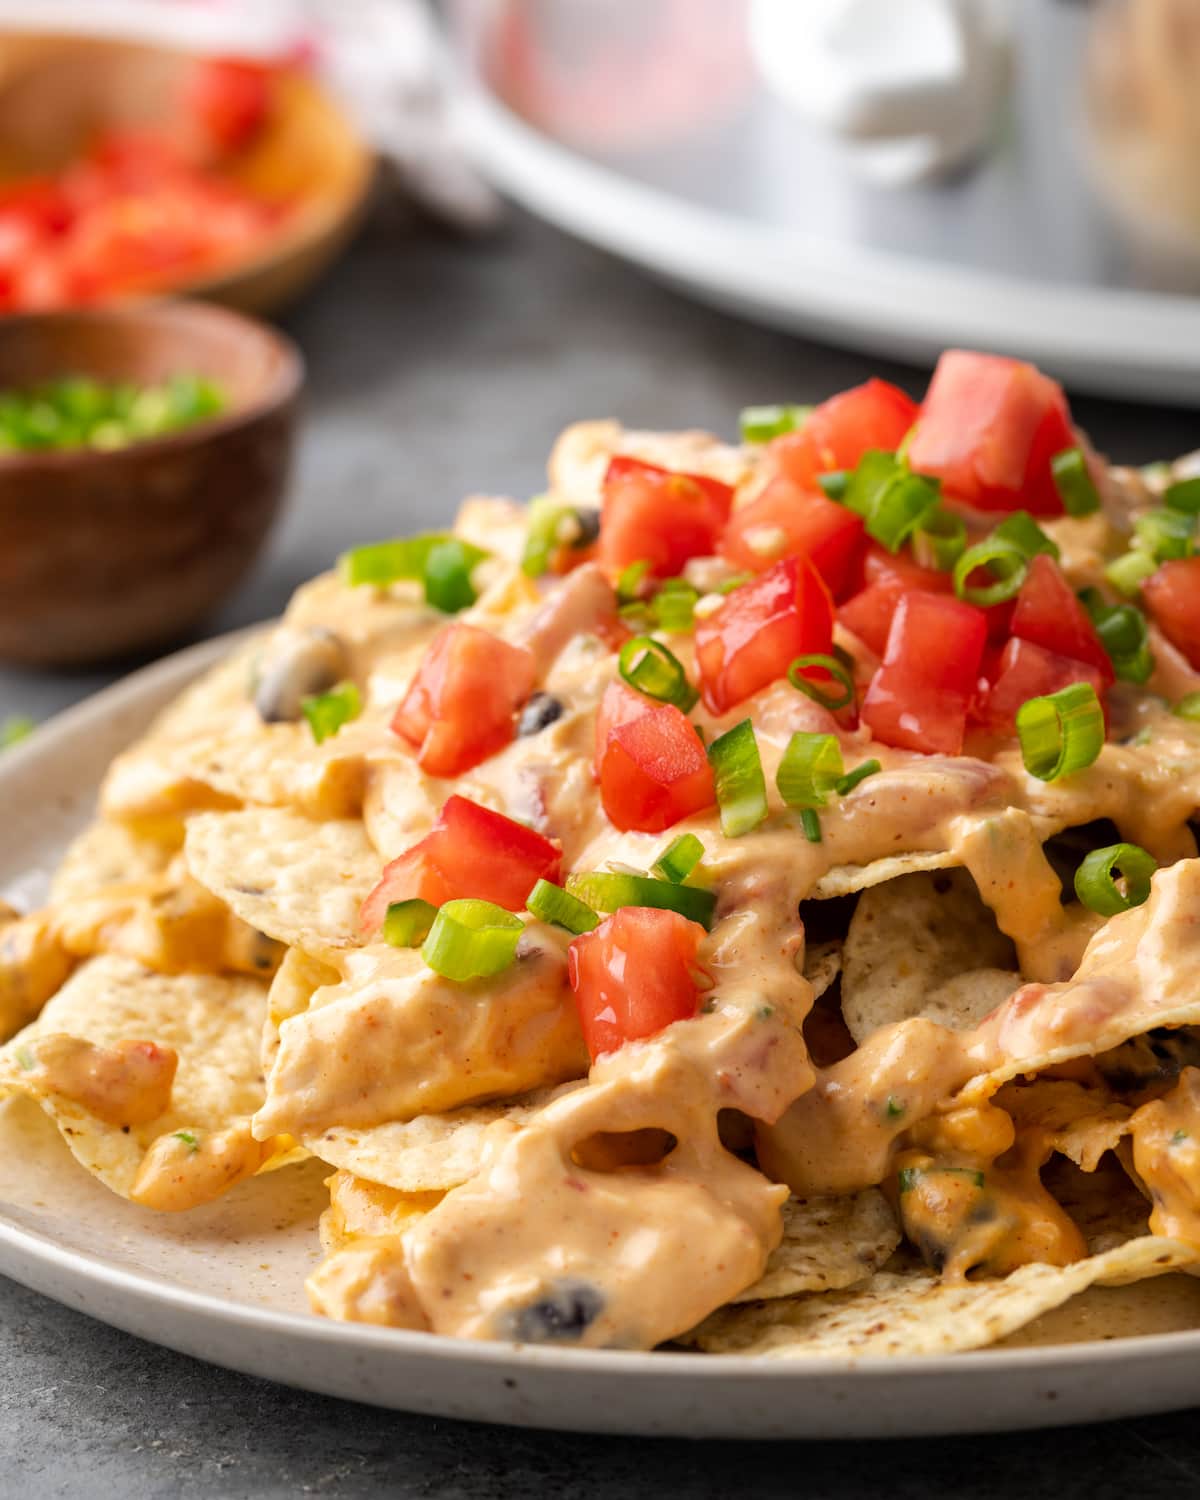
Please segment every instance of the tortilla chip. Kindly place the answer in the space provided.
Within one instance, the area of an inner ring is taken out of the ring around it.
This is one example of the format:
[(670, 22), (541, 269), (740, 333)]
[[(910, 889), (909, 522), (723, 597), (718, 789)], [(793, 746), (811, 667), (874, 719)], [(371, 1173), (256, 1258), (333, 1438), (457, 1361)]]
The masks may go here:
[(554, 1089), (540, 1090), (509, 1101), (483, 1104), (360, 1130), (334, 1127), (304, 1140), (313, 1155), (356, 1176), (407, 1194), (445, 1192), (471, 1179), (481, 1167), (486, 1129), (500, 1119), (520, 1126), (535, 1117), (546, 1104), (581, 1084), (567, 1084)]
[(989, 1346), (1092, 1285), (1122, 1285), (1184, 1267), (1200, 1260), (1200, 1251), (1175, 1241), (1145, 1236), (1063, 1268), (1039, 1264), (1025, 1265), (1004, 1279), (959, 1283), (947, 1282), (927, 1270), (882, 1271), (855, 1288), (782, 1301), (722, 1308), (680, 1341), (711, 1353), (764, 1357), (770, 1359), (895, 1357), (944, 1354)]
[(953, 851), (924, 851), (889, 856), (874, 861), (867, 865), (845, 865), (832, 867), (818, 881), (809, 894), (812, 899), (830, 899), (857, 893), (916, 872), (938, 871), (953, 868), (961, 863)]
[(73, 960), (64, 947), (47, 911), (0, 922), (0, 1043), (35, 1018), (44, 1004), (64, 983), (73, 966)]
[(338, 982), (340, 975), (335, 969), (295, 948), (289, 948), (268, 990), (267, 1012), (262, 1035), (262, 1060), (264, 1072), (269, 1070), (279, 1046), (279, 1028), (284, 1021), (306, 1010), (317, 990)]
[(911, 873), (864, 891), (851, 920), (843, 951), (842, 1012), (849, 1031), (859, 1044), (883, 1025), (920, 1016), (956, 1030), (969, 1030), (1020, 986), (1013, 944), (998, 928), (994, 917), (981, 900), (972, 878), (963, 870), (946, 870), (936, 873)]
[(1086, 1173), (1094, 1172), (1105, 1153), (1115, 1150), (1128, 1130), (1133, 1107), (1112, 1098), (1105, 1089), (1085, 1086), (1067, 1079), (1040, 1078), (1026, 1083), (1011, 1083), (1004, 1086), (993, 1101), (1011, 1116), (1020, 1136), (1037, 1131), (1049, 1148), (1067, 1158)]
[[(265, 986), (254, 979), (195, 974), (169, 976), (153, 973), (127, 958), (105, 955), (86, 962), (44, 1008), (39, 1018), (0, 1050), (0, 1092), (20, 1093), (36, 1100), (57, 1125), (75, 1158), (115, 1193), (131, 1198), (144, 1157), (154, 1144), (181, 1131), (199, 1137), (247, 1125), (264, 1094), (258, 1051), (267, 996)], [(45, 1071), (37, 1065), (38, 1043), (57, 1037), (78, 1039), (106, 1049), (130, 1041), (147, 1041), (172, 1050), (179, 1056), (168, 1106), (150, 1119), (124, 1126), (103, 1119), (75, 1099), (54, 1091)], [(259, 1166), (273, 1151), (255, 1153)]]
[(237, 812), (197, 814), (188, 820), (184, 858), (196, 879), (251, 926), (311, 956), (332, 961), (346, 949), (359, 946), (358, 915), (362, 901), (379, 879), (383, 862), (368, 841), (361, 823), (355, 820), (316, 822), (288, 810), (255, 808)]
[(444, 1195), (440, 1192), (406, 1193), (359, 1178), (350, 1173), (338, 1170), (327, 1180), (330, 1196), (330, 1206), (321, 1216), (319, 1231), (322, 1247), (326, 1254), (331, 1254), (359, 1238), (398, 1235), (438, 1204)]
[(770, 1256), (762, 1278), (733, 1299), (735, 1304), (790, 1296), (802, 1292), (822, 1292), (848, 1287), (879, 1270), (900, 1243), (901, 1235), (894, 1213), (883, 1194), (874, 1188), (852, 1196), (806, 1199), (789, 1198), (783, 1205), (783, 1240)]
[(101, 820), (93, 823), (71, 843), (52, 881), (48, 903), (57, 906), (94, 897), (102, 888), (142, 884), (154, 880), (165, 872), (177, 852), (178, 843), (149, 837), (127, 825)]
[(833, 940), (820, 943), (806, 944), (804, 953), (803, 974), (812, 986), (814, 1000), (819, 999), (837, 980), (842, 970), (843, 955), (841, 942)]

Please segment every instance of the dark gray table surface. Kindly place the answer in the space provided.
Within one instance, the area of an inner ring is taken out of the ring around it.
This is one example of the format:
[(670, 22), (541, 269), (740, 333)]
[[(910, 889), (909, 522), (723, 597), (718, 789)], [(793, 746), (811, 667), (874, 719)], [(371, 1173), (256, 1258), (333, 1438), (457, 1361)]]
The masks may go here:
[[(426, 230), (404, 235), (384, 216), (322, 287), (287, 322), (310, 360), (308, 417), (290, 510), (251, 579), (209, 625), (214, 632), (272, 615), (295, 587), (346, 545), (443, 519), (467, 491), (536, 494), (551, 439), (572, 418), (612, 415), (650, 427), (701, 425), (731, 433), (740, 405), (779, 399), (812, 400), (878, 371), (917, 391), (925, 373), (773, 335), (700, 308), (519, 215), (491, 242), (462, 243)], [(0, 1278), (0, 1496), (180, 1497), (333, 1495), (439, 1497), (814, 1496), (928, 1500), (960, 1496), (1159, 1497), (1200, 1496), (1200, 1424), (1196, 1412), (1089, 1428), (1000, 1437), (862, 1444), (694, 1444), (519, 1432), (410, 1417), (309, 1395), (215, 1369), (125, 1336)], [(1120, 460), (1139, 462), (1200, 446), (1200, 413), (1079, 399), (1075, 411), (1101, 447)], [(108, 683), (120, 669), (56, 676), (0, 670), (0, 717), (20, 710), (41, 718)]]

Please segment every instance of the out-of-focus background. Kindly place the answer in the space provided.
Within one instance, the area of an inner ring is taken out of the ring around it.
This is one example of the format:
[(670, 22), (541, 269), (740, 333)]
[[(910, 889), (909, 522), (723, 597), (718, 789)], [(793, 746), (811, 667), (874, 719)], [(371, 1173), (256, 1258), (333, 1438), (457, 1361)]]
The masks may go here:
[[(1102, 450), (1134, 464), (1200, 448), (1200, 0), (444, 0), (0, 0), (0, 725), (41, 720), (167, 648), (277, 614), (294, 587), (349, 545), (444, 522), (466, 492), (538, 493), (551, 441), (569, 420), (608, 414), (651, 429), (701, 425), (734, 437), (742, 405), (817, 399), (879, 373), (919, 395), (940, 348), (959, 343), (1030, 357), (1067, 383), (1076, 416)], [(793, 1462), (833, 1494), (877, 1493), (881, 1465), (898, 1498), (965, 1494), (967, 1471), (1007, 1495), (1034, 1465), (1057, 1495), (1186, 1494), (1200, 1463), (1189, 1416), (1079, 1434), (901, 1447), (747, 1451), (702, 1464), (675, 1444), (624, 1443), (619, 1461), (600, 1440), (536, 1439), (386, 1415), (275, 1389), (143, 1345), (6, 1283), (0, 1286), (0, 1422), (13, 1492), (213, 1496), (300, 1492), (494, 1495), (577, 1492), (582, 1450), (597, 1494), (709, 1494), (740, 1480), (765, 1496), (794, 1493)], [(79, 1378), (62, 1392), (59, 1344), (71, 1346)]]

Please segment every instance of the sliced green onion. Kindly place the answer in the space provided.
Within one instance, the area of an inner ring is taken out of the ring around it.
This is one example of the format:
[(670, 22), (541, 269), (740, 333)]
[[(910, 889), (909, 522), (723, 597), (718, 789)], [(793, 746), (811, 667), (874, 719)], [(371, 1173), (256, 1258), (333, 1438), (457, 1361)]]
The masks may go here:
[(840, 502), (845, 499), (851, 478), (849, 471), (842, 470), (825, 472), (817, 476), (817, 483), (826, 496), (831, 499)]
[(844, 766), (840, 744), (835, 735), (809, 732), (797, 732), (792, 735), (781, 759), (776, 777), (776, 785), (785, 803), (791, 807), (812, 809), (825, 806), (830, 792), (835, 790), (844, 775)]
[[(343, 553), (338, 562), (339, 573), (343, 582), (351, 586), (367, 584), (382, 586), (398, 581), (423, 579), (429, 553), (435, 546), (455, 539), (450, 532), (432, 532), (409, 537), (364, 545)], [(488, 555), (469, 544), (462, 544), (472, 556), (471, 566)]]
[(766, 784), (752, 722), (747, 718), (716, 739), (706, 751), (713, 770), (722, 832), (727, 837), (738, 837), (758, 826), (767, 815)]
[(895, 554), (922, 518), (938, 503), (938, 482), (920, 475), (913, 475), (894, 454), (871, 449), (862, 458), (850, 479), (845, 496), (846, 506), (863, 517), (868, 534)]
[(622, 647), (618, 660), (618, 670), (623, 680), (634, 689), (655, 700), (672, 704), (687, 714), (698, 700), (698, 694), (689, 681), (683, 666), (667, 647), (650, 636), (640, 635), (632, 638)]
[(1067, 513), (1073, 516), (1084, 516), (1094, 512), (1100, 508), (1100, 497), (1091, 476), (1085, 456), (1079, 446), (1061, 451), (1052, 458), (1051, 467), (1056, 489)]
[(993, 529), (992, 535), (1000, 537), (1017, 545), (1029, 560), (1039, 553), (1045, 553), (1058, 562), (1060, 555), (1060, 548), (1045, 532), (1028, 512), (1021, 510), (1013, 513)]
[(677, 883), (682, 883), (691, 875), (704, 856), (704, 845), (696, 835), (688, 833), (678, 836), (662, 851), (652, 867), (652, 872), (661, 878)]
[(527, 908), (532, 915), (543, 921), (559, 926), (576, 935), (591, 931), (599, 924), (599, 917), (593, 909), (559, 886), (544, 879), (539, 879), (528, 896)]
[[(1074, 878), (1075, 891), (1083, 905), (1103, 916), (1112, 916), (1144, 903), (1151, 892), (1151, 878), (1157, 867), (1157, 862), (1145, 849), (1129, 843), (1120, 843), (1090, 852), (1079, 865)], [(1114, 870), (1124, 876), (1125, 892), (1119, 890), (1114, 878)]]
[(11, 715), (0, 721), (0, 749), (9, 748), (29, 737), (36, 727), (34, 719), (26, 715)]
[(568, 877), (566, 887), (568, 892), (596, 911), (613, 912), (626, 905), (672, 910), (708, 928), (711, 924), (716, 902), (715, 893), (702, 888), (636, 874), (595, 871), (575, 874)]
[[(834, 656), (821, 654), (807, 654), (795, 658), (788, 668), (787, 677), (790, 684), (829, 711), (836, 711), (854, 702), (855, 690), (851, 672)], [(802, 675), (807, 670), (816, 668), (829, 673), (842, 688), (841, 694), (825, 692), (821, 686)]]
[(457, 538), (451, 538), (432, 547), (426, 559), (423, 577), (427, 602), (445, 613), (456, 613), (476, 602), (477, 595), (471, 581), (472, 560), (466, 544)]
[(1200, 722), (1200, 690), (1186, 694), (1173, 706), (1172, 711), (1175, 715), (1192, 722)]
[(742, 440), (748, 443), (765, 443), (777, 437), (801, 428), (812, 411), (812, 407), (803, 405), (762, 405), (746, 407), (740, 413), (740, 428)]
[(189, 1154), (193, 1154), (199, 1151), (199, 1138), (194, 1131), (183, 1129), (171, 1133), (173, 1138), (178, 1140), (188, 1148)]
[(1192, 540), (1196, 522), (1195, 515), (1166, 508), (1160, 508), (1139, 517), (1135, 522), (1136, 550), (1147, 552), (1158, 562), (1181, 559), (1190, 555), (1193, 550)]
[(844, 796), (856, 787), (864, 780), (876, 774), (882, 769), (881, 762), (877, 759), (872, 758), (860, 764), (842, 777), (836, 785), (835, 789), (840, 796)]
[(898, 1174), (898, 1188), (901, 1195), (913, 1190), (926, 1175), (946, 1175), (961, 1176), (969, 1180), (974, 1187), (982, 1189), (985, 1185), (985, 1175), (983, 1171), (975, 1168), (959, 1167), (939, 1167), (931, 1168), (907, 1167), (900, 1170)]
[(1110, 584), (1120, 593), (1128, 598), (1134, 598), (1139, 594), (1143, 582), (1157, 570), (1158, 562), (1144, 551), (1132, 550), (1127, 552), (1106, 567), (1105, 575)]
[(723, 580), (715, 587), (714, 592), (721, 595), (727, 595), (752, 580), (755, 575), (744, 572), (732, 575), (728, 578)]
[(618, 601), (623, 604), (640, 602), (642, 585), (650, 570), (650, 562), (644, 558), (626, 566), (618, 576), (616, 586)]
[[(1028, 560), (1025, 553), (1016, 543), (994, 534), (963, 553), (954, 567), (953, 584), (956, 595), (965, 601), (985, 608), (1011, 599), (1018, 593), (1025, 580), (1028, 569)], [(995, 581), (985, 586), (971, 586), (967, 580), (979, 568), (987, 568)]]
[(650, 612), (658, 627), (671, 633), (682, 633), (692, 629), (694, 622), (694, 610), (700, 592), (684, 578), (673, 578), (665, 580), (650, 602)]
[(1025, 770), (1040, 780), (1049, 782), (1090, 766), (1098, 757), (1105, 741), (1104, 713), (1091, 683), (1073, 683), (1053, 694), (1029, 699), (1017, 710), (1016, 724)]
[(324, 694), (305, 696), (301, 702), (301, 708), (317, 744), (337, 734), (343, 725), (359, 717), (362, 710), (361, 696), (357, 687), (352, 681), (344, 681)]
[(821, 843), (823, 838), (819, 815), (814, 809), (806, 808), (801, 811), (801, 823), (806, 839), (812, 843)]
[(529, 519), (522, 561), (522, 570), (528, 577), (540, 577), (547, 571), (554, 553), (562, 546), (569, 544), (569, 539), (563, 536), (575, 514), (574, 508), (566, 505), (551, 496), (541, 496), (530, 502)]
[(1110, 605), (1093, 590), (1086, 590), (1080, 596), (1088, 610), (1101, 641), (1112, 662), (1117, 678), (1142, 684), (1152, 675), (1155, 663), (1148, 642), (1146, 619), (1134, 605)]
[(427, 901), (417, 898), (389, 904), (382, 928), (382, 935), (385, 942), (399, 948), (411, 948), (420, 946), (426, 939), (438, 914), (438, 908)]
[(950, 571), (966, 547), (967, 533), (965, 524), (961, 517), (939, 505), (930, 508), (919, 520), (913, 530), (912, 543), (915, 559), (922, 566), (944, 572)]
[(519, 918), (498, 905), (479, 899), (450, 900), (441, 906), (421, 949), (422, 958), (431, 969), (449, 979), (460, 982), (497, 975), (509, 967), (514, 960), (524, 924)]
[(1200, 477), (1192, 477), (1170, 483), (1162, 496), (1165, 505), (1175, 510), (1194, 515), (1200, 514)]

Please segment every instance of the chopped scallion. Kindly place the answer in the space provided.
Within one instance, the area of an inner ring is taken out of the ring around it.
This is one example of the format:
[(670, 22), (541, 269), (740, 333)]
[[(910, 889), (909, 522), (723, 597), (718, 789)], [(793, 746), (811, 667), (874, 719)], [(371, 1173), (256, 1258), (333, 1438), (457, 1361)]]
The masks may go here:
[(689, 833), (677, 836), (660, 854), (652, 867), (652, 872), (661, 878), (680, 884), (689, 877), (703, 858), (705, 846), (697, 836)]
[(752, 722), (747, 718), (716, 739), (708, 749), (708, 758), (713, 769), (722, 832), (727, 837), (739, 837), (759, 825), (767, 815), (766, 784)]
[(1110, 584), (1120, 593), (1128, 598), (1136, 598), (1144, 581), (1157, 570), (1158, 564), (1154, 558), (1144, 551), (1130, 550), (1105, 567), (1105, 575)]
[(814, 809), (806, 808), (801, 811), (801, 823), (806, 839), (811, 843), (821, 843), (823, 838), (819, 815)]
[(1142, 515), (1135, 521), (1136, 549), (1148, 553), (1158, 562), (1184, 558), (1192, 554), (1196, 515), (1163, 507)]
[(893, 553), (897, 553), (923, 516), (938, 503), (938, 482), (913, 473), (894, 454), (871, 449), (861, 459), (846, 489), (845, 504), (863, 517), (868, 534)]
[(541, 496), (530, 502), (529, 519), (522, 561), (522, 570), (528, 577), (540, 577), (547, 571), (554, 553), (563, 545), (569, 545), (571, 541), (569, 534), (576, 513), (574, 509), (551, 496)]
[(471, 581), (471, 569), (478, 558), (472, 559), (471, 553), (476, 551), (456, 537), (432, 546), (426, 559), (423, 577), (427, 603), (446, 613), (456, 613), (476, 602), (477, 595)]
[(1094, 512), (1100, 508), (1100, 496), (1092, 479), (1085, 456), (1081, 448), (1073, 447), (1057, 453), (1050, 462), (1056, 489), (1067, 513), (1073, 516), (1084, 516)]
[(0, 722), (0, 749), (9, 748), (29, 737), (35, 729), (35, 721), (27, 715), (11, 715)]
[(1200, 722), (1200, 690), (1185, 695), (1176, 702), (1172, 710), (1175, 715), (1192, 722)]
[(527, 908), (532, 915), (543, 921), (559, 926), (576, 935), (591, 931), (599, 924), (599, 918), (593, 909), (558, 885), (540, 878), (527, 898)]
[(1038, 553), (1045, 553), (1058, 562), (1060, 555), (1060, 548), (1045, 532), (1028, 512), (1021, 510), (1011, 514), (995, 528), (992, 534), (1015, 544), (1030, 561)]
[(307, 696), (301, 700), (301, 709), (310, 727), (314, 740), (318, 744), (335, 735), (347, 723), (359, 717), (362, 710), (361, 696), (355, 682), (344, 681), (326, 693)]
[(698, 694), (688, 679), (683, 665), (666, 646), (649, 636), (639, 635), (626, 642), (619, 653), (618, 670), (623, 680), (634, 689), (655, 700), (672, 704), (686, 714), (698, 701)]
[(844, 796), (855, 788), (864, 780), (878, 773), (883, 768), (879, 759), (871, 758), (848, 772), (837, 784), (835, 789), (840, 796)]
[[(830, 655), (818, 654), (807, 654), (794, 659), (788, 668), (787, 677), (790, 684), (829, 711), (836, 711), (852, 703), (855, 697), (854, 683), (851, 673), (840, 660)], [(829, 674), (842, 689), (841, 693), (824, 691), (820, 684), (802, 674), (813, 669)]]
[(950, 571), (966, 547), (967, 533), (965, 524), (961, 517), (939, 505), (930, 508), (919, 520), (913, 530), (912, 543), (915, 560), (922, 566), (944, 572)]
[(711, 924), (716, 902), (715, 893), (701, 888), (633, 873), (594, 871), (569, 875), (566, 884), (567, 891), (595, 911), (613, 912), (626, 905), (672, 910), (708, 928)]
[(1089, 612), (1101, 641), (1112, 662), (1115, 674), (1119, 679), (1140, 683), (1147, 681), (1154, 670), (1154, 658), (1148, 643), (1146, 618), (1131, 604), (1110, 605), (1094, 590), (1085, 590), (1080, 596)]
[(1098, 758), (1105, 741), (1104, 713), (1091, 683), (1073, 683), (1053, 694), (1028, 699), (1016, 712), (1016, 725), (1023, 761), (1027, 771), (1038, 779), (1048, 782), (1088, 767)]
[(427, 901), (417, 898), (413, 898), (402, 902), (390, 903), (382, 927), (382, 935), (385, 942), (399, 948), (411, 948), (420, 946), (425, 940), (437, 916), (438, 908)]
[(650, 571), (650, 561), (641, 559), (626, 566), (617, 577), (616, 588), (618, 601), (623, 604), (640, 602), (643, 583)]
[[(1144, 903), (1151, 891), (1151, 878), (1157, 867), (1157, 862), (1145, 849), (1129, 843), (1120, 843), (1090, 852), (1079, 865), (1074, 878), (1075, 891), (1083, 905), (1103, 916), (1112, 916)], [(1114, 871), (1124, 877), (1125, 891), (1117, 886)]]
[(524, 924), (519, 918), (498, 905), (480, 899), (461, 899), (447, 902), (440, 908), (421, 949), (422, 957), (429, 967), (446, 978), (459, 982), (494, 976), (508, 968), (514, 960)]
[(740, 414), (740, 428), (742, 440), (748, 443), (765, 443), (777, 437), (802, 428), (813, 407), (802, 405), (762, 405), (744, 408)]
[(840, 502), (845, 499), (850, 481), (850, 472), (843, 470), (825, 472), (817, 476), (817, 482), (822, 491), (828, 498)]
[(650, 612), (657, 626), (663, 630), (674, 633), (683, 633), (693, 628), (695, 605), (699, 597), (699, 591), (684, 578), (671, 578), (664, 581), (650, 602)]
[[(1011, 599), (1018, 593), (1025, 580), (1028, 568), (1028, 559), (1023, 549), (1014, 542), (994, 534), (964, 552), (955, 565), (953, 573), (953, 586), (958, 597), (972, 604), (985, 608)], [(971, 585), (969, 579), (978, 569), (985, 569), (992, 575), (993, 583), (978, 586)]]
[(1163, 495), (1165, 505), (1175, 510), (1194, 515), (1200, 514), (1200, 476), (1175, 481), (1167, 486)]
[(797, 732), (792, 735), (781, 759), (776, 777), (776, 784), (782, 798), (791, 807), (808, 809), (825, 807), (830, 792), (836, 790), (844, 775), (844, 766), (840, 744), (835, 735), (809, 732)]

